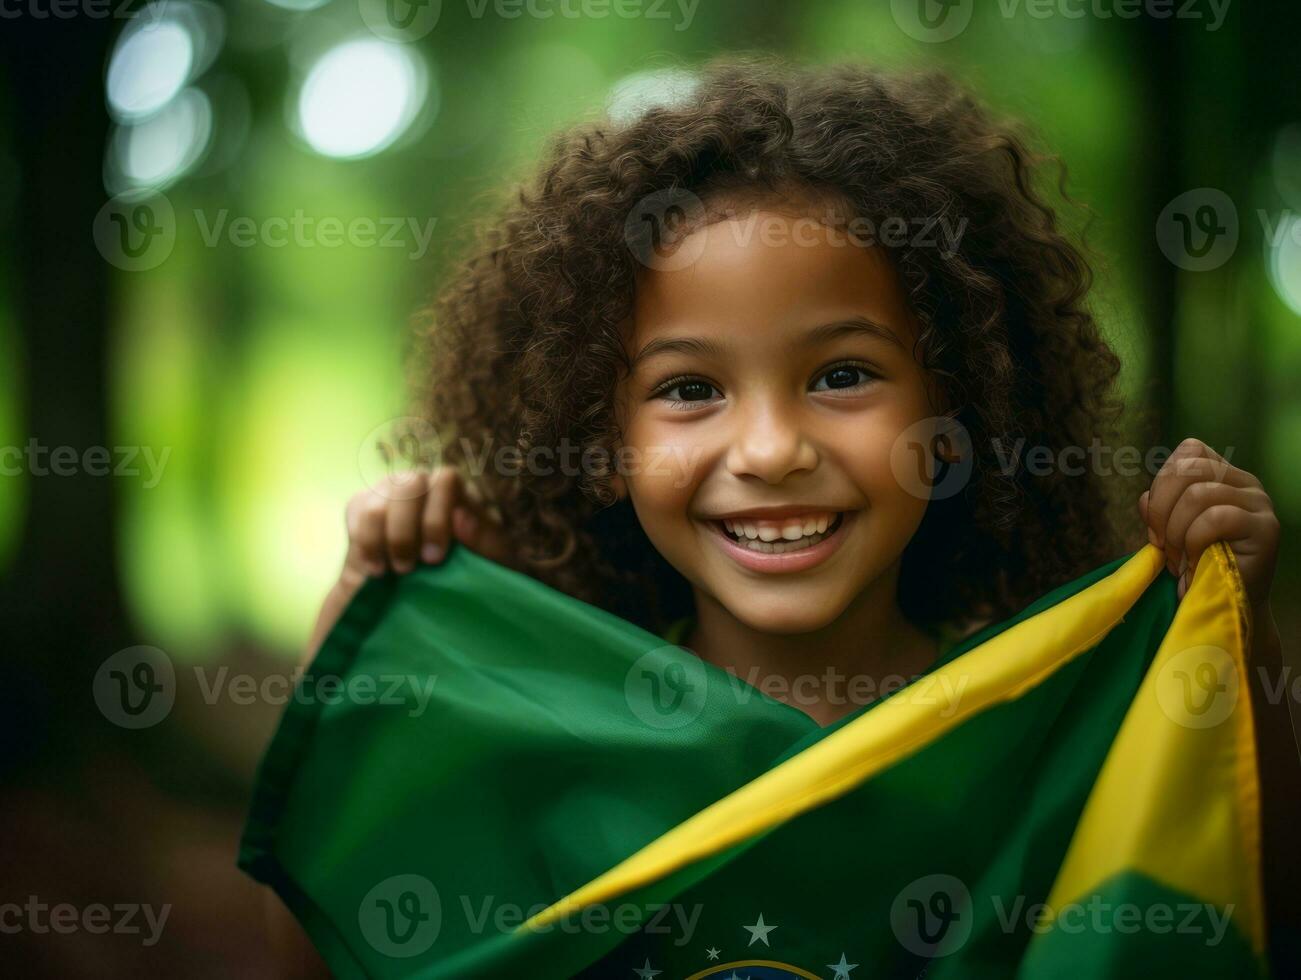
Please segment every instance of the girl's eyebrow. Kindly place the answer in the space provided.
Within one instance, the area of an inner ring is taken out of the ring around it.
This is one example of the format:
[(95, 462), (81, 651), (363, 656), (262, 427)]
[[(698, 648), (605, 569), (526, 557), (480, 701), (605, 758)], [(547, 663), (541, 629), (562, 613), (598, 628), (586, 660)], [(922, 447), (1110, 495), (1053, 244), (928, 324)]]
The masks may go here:
[[(883, 340), (900, 348), (904, 346), (895, 332), (886, 326), (863, 316), (856, 316), (820, 325), (807, 330), (801, 340), (804, 346), (816, 346), (847, 335), (867, 335)], [(722, 357), (724, 352), (721, 346), (709, 338), (689, 337), (652, 338), (632, 359), (629, 369), (634, 369), (642, 361), (661, 354), (670, 353), (695, 354), (710, 357)]]

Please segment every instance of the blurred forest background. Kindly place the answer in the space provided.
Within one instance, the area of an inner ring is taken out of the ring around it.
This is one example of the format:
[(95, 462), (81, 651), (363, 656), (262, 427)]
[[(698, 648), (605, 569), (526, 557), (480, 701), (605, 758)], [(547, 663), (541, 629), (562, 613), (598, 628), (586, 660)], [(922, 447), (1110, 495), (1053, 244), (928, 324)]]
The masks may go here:
[[(1068, 192), (1094, 210), (1086, 238), (1098, 260), (1095, 310), (1127, 360), (1126, 393), (1152, 420), (1134, 436), (1141, 448), (1196, 435), (1263, 479), (1286, 527), (1276, 597), (1285, 642), (1296, 653), (1301, 516), (1301, 106), (1296, 53), (1301, 5), (1193, 2), (1194, 17), (1122, 16), (1133, 4), (952, 3), (942, 28), (898, 0), (673, 0), (653, 3), (343, 0), (159, 0), (5, 0), (0, 17), (0, 411), (0, 601), (3, 605), (0, 688), (0, 902), (171, 904), (162, 938), (74, 931), (0, 935), (0, 972), (26, 976), (270, 976), (258, 889), (234, 868), (235, 849), (255, 765), (281, 708), (269, 699), (211, 695), (225, 677), (280, 678), (290, 671), (344, 555), (343, 504), (365, 481), (376, 429), (405, 410), (402, 361), (410, 324), (486, 204), (529, 169), (553, 127), (606, 110), (616, 117), (685, 91), (694, 65), (722, 51), (772, 51), (817, 63), (845, 58), (948, 68), (996, 106), (1030, 121), (1069, 165)], [(162, 650), (174, 670), (174, 701), (164, 719), (130, 728), (97, 700), (107, 658), (142, 644)], [(88, 448), (102, 447), (117, 475), (97, 475)]]

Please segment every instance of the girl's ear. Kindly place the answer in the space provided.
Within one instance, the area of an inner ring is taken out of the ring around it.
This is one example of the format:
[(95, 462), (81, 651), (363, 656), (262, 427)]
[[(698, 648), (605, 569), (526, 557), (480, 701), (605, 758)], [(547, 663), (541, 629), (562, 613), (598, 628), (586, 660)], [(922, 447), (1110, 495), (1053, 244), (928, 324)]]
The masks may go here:
[(628, 495), (628, 491), (626, 481), (621, 473), (615, 472), (611, 478), (611, 485), (616, 497), (616, 501), (622, 501), (626, 499)]

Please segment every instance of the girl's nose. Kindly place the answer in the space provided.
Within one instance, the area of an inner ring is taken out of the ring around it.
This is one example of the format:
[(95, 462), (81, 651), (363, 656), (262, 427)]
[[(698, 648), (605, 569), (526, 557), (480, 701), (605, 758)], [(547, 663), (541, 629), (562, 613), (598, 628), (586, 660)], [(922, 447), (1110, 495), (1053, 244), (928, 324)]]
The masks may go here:
[(793, 473), (812, 470), (817, 462), (817, 452), (790, 408), (781, 406), (756, 407), (737, 413), (738, 424), (731, 435), (727, 458), (727, 470), (736, 477), (753, 476), (775, 485)]

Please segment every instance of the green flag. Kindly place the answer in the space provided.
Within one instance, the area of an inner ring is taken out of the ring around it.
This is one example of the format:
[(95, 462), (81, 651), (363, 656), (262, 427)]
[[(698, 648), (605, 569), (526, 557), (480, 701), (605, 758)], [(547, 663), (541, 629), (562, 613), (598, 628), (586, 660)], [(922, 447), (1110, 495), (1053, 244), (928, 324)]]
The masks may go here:
[(949, 650), (931, 669), (827, 727), (757, 687), (638, 627), (458, 547), (443, 565), (367, 582), (335, 625), (300, 684), (261, 765), (239, 865), (280, 894), (338, 977), (835, 978), (1265, 976), (1257, 775), (1244, 657), (1250, 624), (1232, 552), (1219, 544), (1208, 550), (1182, 603), (1153, 546), (1096, 570)]

